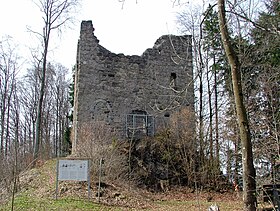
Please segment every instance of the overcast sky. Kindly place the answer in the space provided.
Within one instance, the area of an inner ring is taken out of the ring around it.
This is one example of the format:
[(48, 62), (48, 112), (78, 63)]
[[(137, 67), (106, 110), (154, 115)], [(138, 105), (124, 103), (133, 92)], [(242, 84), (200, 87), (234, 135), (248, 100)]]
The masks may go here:
[[(126, 0), (124, 5), (118, 0), (82, 0), (81, 8), (79, 13), (76, 17), (77, 20), (74, 26), (63, 33), (60, 40), (52, 39), (52, 48), (49, 55), (50, 59), (61, 63), (70, 69), (75, 63), (76, 49), (79, 33), (81, 20), (92, 20), (95, 30), (95, 34), (100, 41), (100, 44), (109, 50), (115, 53), (122, 53), (129, 55), (135, 54), (140, 55), (148, 48), (152, 47), (157, 38), (165, 34), (179, 34), (176, 25), (176, 14), (182, 7), (173, 5), (172, 0)], [(34, 45), (34, 36), (27, 31), (27, 26), (40, 32), (42, 26), (41, 21), (41, 15), (38, 9), (35, 5), (32, 0), (2, 0), (0, 10), (0, 37), (6, 35), (10, 35), (25, 51), (28, 55), (28, 47)]]

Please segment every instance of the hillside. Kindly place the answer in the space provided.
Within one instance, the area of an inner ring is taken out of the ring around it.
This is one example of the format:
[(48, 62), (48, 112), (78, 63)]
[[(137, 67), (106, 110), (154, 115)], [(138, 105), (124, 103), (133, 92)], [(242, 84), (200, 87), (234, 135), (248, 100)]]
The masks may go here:
[[(226, 193), (222, 194), (197, 191), (193, 193), (188, 188), (183, 188), (173, 189), (163, 193), (153, 193), (135, 188), (130, 187), (126, 184), (103, 183), (102, 188), (102, 195), (98, 204), (96, 183), (92, 182), (91, 187), (91, 196), (89, 201), (87, 197), (87, 184), (83, 182), (59, 182), (59, 195), (57, 200), (55, 200), (56, 161), (57, 160), (50, 160), (32, 169), (25, 172), (20, 175), (20, 191), (16, 194), (14, 210), (101, 210), (184, 210), (205, 210), (212, 204), (218, 204), (222, 210), (242, 210), (242, 199), (236, 194)], [(11, 210), (11, 200), (8, 200), (0, 205), (0, 210)]]

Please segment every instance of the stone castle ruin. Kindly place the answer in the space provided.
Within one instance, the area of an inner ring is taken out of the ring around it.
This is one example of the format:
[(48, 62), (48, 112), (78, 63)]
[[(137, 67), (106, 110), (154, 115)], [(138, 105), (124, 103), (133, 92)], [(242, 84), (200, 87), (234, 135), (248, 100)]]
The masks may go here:
[(193, 107), (194, 101), (191, 35), (184, 36), (164, 35), (157, 40), (152, 48), (147, 49), (141, 56), (126, 56), (122, 54), (116, 54), (111, 52), (99, 44), (99, 41), (94, 34), (94, 29), (91, 21), (83, 21), (81, 24), (80, 35), (77, 52), (77, 60), (75, 74), (74, 110), (73, 127), (74, 134), (73, 147), (74, 150), (79, 141), (79, 127), (90, 122), (104, 122), (114, 128), (122, 138), (135, 138), (143, 136), (153, 136), (159, 127), (161, 127), (171, 117), (173, 112), (183, 107), (189, 106)]

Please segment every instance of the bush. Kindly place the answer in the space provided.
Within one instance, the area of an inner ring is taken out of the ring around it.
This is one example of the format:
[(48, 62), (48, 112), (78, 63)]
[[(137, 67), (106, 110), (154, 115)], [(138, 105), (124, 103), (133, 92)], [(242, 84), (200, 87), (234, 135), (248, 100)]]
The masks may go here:
[(125, 155), (121, 151), (122, 147), (122, 143), (117, 137), (117, 133), (109, 126), (104, 123), (100, 122), (95, 122), (91, 124), (85, 124), (80, 127), (79, 137), (75, 155), (74, 156), (82, 158), (87, 158), (91, 160), (91, 174), (95, 182), (98, 178), (99, 172), (99, 167), (100, 159), (103, 159), (102, 172), (102, 179), (106, 181), (124, 180), (126, 176), (128, 170), (127, 163), (127, 159)]

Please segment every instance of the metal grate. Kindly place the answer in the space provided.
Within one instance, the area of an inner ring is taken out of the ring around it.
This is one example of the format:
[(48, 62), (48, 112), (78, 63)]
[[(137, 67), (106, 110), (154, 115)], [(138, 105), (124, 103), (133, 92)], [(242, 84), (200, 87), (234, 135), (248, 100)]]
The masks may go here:
[(126, 137), (134, 139), (138, 139), (142, 138), (146, 136), (154, 136), (154, 117), (150, 115), (144, 114), (129, 114), (127, 115), (126, 116)]

